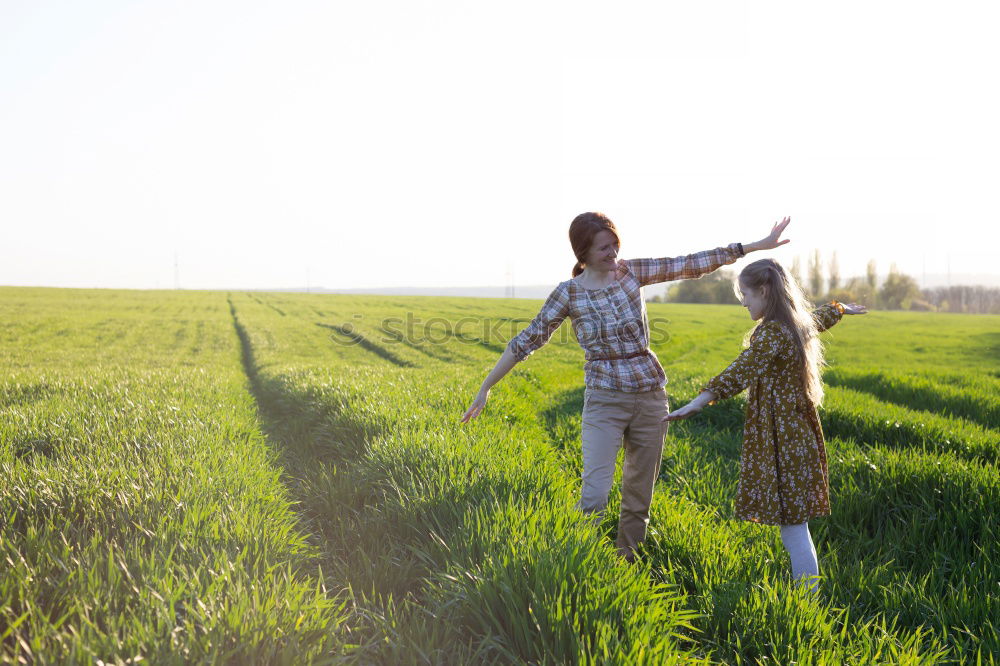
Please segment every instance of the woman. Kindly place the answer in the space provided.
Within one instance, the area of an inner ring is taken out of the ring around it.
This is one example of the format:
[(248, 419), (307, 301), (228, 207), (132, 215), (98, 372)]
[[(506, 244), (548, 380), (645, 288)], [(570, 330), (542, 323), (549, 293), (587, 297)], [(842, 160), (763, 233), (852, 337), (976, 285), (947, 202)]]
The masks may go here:
[(657, 358), (649, 349), (649, 328), (641, 286), (667, 281), (700, 277), (755, 250), (772, 249), (789, 241), (779, 239), (790, 218), (775, 224), (767, 237), (755, 243), (731, 245), (676, 258), (618, 260), (620, 241), (616, 226), (602, 213), (586, 212), (574, 218), (568, 234), (577, 261), (570, 280), (559, 283), (532, 322), (510, 342), (462, 418), (463, 424), (479, 415), (486, 404), (490, 389), (518, 363), (545, 344), (567, 316), (571, 319), (576, 338), (585, 352), (585, 396), (582, 423), (583, 474), (581, 498), (576, 507), (599, 521), (607, 502), (614, 475), (617, 452), (624, 439), (625, 453), (622, 478), (622, 502), (616, 543), (619, 554), (632, 562), (637, 547), (645, 538), (654, 483), (658, 475), (669, 409), (664, 388), (667, 378)]

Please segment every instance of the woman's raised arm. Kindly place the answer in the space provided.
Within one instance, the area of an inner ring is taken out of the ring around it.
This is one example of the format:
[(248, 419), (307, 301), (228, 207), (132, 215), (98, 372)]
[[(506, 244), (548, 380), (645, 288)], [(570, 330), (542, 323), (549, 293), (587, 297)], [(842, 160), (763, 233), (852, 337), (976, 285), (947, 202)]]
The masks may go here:
[(779, 238), (790, 221), (790, 217), (786, 217), (774, 224), (769, 235), (758, 241), (745, 244), (733, 243), (727, 246), (677, 257), (634, 259), (626, 261), (642, 286), (681, 279), (693, 279), (712, 272), (721, 267), (735, 262), (750, 252), (775, 248), (790, 241)]
[(781, 221), (774, 224), (769, 235), (761, 240), (743, 245), (744, 252), (749, 253), (753, 251), (773, 249), (789, 242), (789, 239), (780, 239), (781, 235), (790, 222), (790, 217), (786, 216)]

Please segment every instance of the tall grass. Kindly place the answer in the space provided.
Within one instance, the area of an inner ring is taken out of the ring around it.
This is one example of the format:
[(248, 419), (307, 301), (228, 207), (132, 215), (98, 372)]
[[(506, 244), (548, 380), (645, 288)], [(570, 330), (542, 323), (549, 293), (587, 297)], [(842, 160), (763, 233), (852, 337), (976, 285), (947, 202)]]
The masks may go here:
[[(816, 596), (794, 589), (776, 530), (732, 518), (742, 421), (740, 400), (727, 401), (669, 432), (648, 538), (636, 566), (620, 561), (612, 547), (618, 508), (617, 485), (606, 515), (596, 526), (576, 512), (583, 355), (564, 330), (495, 389), (483, 417), (463, 427), (458, 419), (503, 345), (539, 305), (526, 301), (231, 293), (175, 294), (10, 290), (3, 290), (0, 349), (14, 371), (2, 381), (0, 515), (8, 570), (0, 575), (0, 629), (4, 659), (127, 661), (138, 655), (153, 661), (408, 663), (996, 663), (998, 602), (996, 423), (990, 413), (994, 319), (880, 314), (848, 320), (826, 335), (831, 389), (823, 415), (829, 437), (833, 516), (811, 522), (824, 576)], [(749, 322), (739, 307), (651, 306), (649, 315), (667, 331), (653, 346), (668, 370), (671, 402), (683, 402), (734, 357)]]
[(327, 588), (280, 478), (275, 456), (260, 432), (256, 406), (247, 392), (229, 313), (217, 295), (199, 295), (3, 290), (3, 359), (6, 369), (0, 394), (0, 590), (0, 661), (25, 663), (138, 662), (166, 663), (212, 661), (295, 663), (340, 653), (346, 596)]
[(463, 428), (458, 423), (461, 397), (453, 387), (471, 388), (466, 368), (442, 365), (418, 384), (402, 367), (363, 345), (345, 346), (337, 353), (358, 358), (334, 372), (305, 361), (282, 365), (285, 349), (255, 350), (251, 343), (266, 330), (277, 340), (286, 324), (235, 299), (239, 328), (244, 331), (254, 384), (270, 433), (286, 446), (286, 459), (303, 509), (319, 536), (331, 575), (347, 582), (355, 594), (356, 613), (370, 620), (352, 639), (360, 645), (355, 657), (366, 662), (478, 663), (482, 661), (554, 663), (605, 663), (610, 659), (667, 663), (699, 659), (683, 645), (693, 617), (675, 586), (650, 580), (650, 572), (623, 562), (572, 509), (576, 490), (543, 437), (526, 438), (509, 426), (513, 421), (542, 432), (531, 409), (519, 401), (498, 400), (509, 414), (500, 422), (482, 420)]

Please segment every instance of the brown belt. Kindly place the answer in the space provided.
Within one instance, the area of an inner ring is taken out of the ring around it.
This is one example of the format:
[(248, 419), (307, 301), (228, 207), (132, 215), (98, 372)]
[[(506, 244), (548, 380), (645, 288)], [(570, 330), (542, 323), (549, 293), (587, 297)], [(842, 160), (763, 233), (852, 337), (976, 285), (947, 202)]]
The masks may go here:
[(625, 360), (645, 356), (649, 353), (648, 349), (639, 352), (626, 355), (607, 354), (603, 355), (598, 354), (592, 355), (586, 358), (587, 361), (591, 361), (598, 360), (602, 361), (609, 360)]

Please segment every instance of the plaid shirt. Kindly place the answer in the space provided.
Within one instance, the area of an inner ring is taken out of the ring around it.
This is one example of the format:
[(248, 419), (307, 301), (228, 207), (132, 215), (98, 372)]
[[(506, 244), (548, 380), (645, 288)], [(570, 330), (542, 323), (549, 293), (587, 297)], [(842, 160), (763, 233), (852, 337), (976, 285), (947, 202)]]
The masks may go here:
[[(666, 376), (656, 356), (649, 349), (649, 323), (641, 290), (643, 286), (672, 280), (696, 278), (736, 261), (743, 256), (741, 244), (734, 243), (726, 247), (673, 258), (618, 260), (615, 283), (600, 289), (587, 290), (573, 278), (560, 283), (547, 298), (539, 313), (526, 328), (510, 340), (507, 347), (518, 361), (522, 361), (547, 342), (567, 316), (571, 319), (575, 336), (586, 355), (585, 372), (585, 387), (631, 392), (647, 391), (662, 388), (666, 383)], [(605, 360), (609, 356), (633, 356), (629, 358)]]

